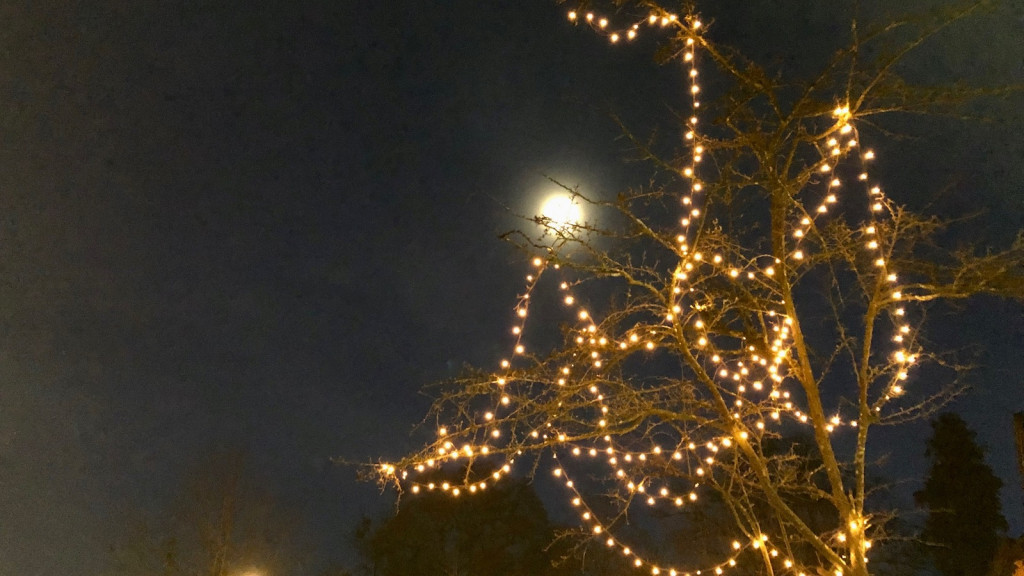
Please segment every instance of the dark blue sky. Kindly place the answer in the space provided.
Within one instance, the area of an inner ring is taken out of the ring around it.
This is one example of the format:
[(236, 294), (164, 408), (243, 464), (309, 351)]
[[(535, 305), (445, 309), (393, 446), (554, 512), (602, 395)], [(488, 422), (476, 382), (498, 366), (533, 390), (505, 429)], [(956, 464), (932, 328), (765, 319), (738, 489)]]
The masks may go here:
[[(547, 1), (354, 2), (57, 2), (47, 0), (0, 4), (0, 368), (0, 574), (96, 574), (108, 560), (108, 548), (130, 537), (127, 518), (157, 514), (180, 490), (180, 478), (198, 459), (222, 446), (244, 447), (271, 491), (303, 517), (318, 556), (332, 556), (360, 514), (388, 506), (370, 486), (356, 484), (353, 471), (330, 464), (331, 456), (360, 460), (400, 453), (425, 406), (420, 385), (454, 373), (466, 362), (490, 366), (503, 350), (506, 322), (523, 259), (495, 236), (516, 224), (509, 212), (534, 210), (549, 175), (605, 195), (647, 179), (650, 169), (619, 161), (628, 153), (608, 112), (645, 132), (681, 104), (678, 69), (653, 65), (651, 43), (616, 48), (565, 21), (564, 8)], [(973, 128), (936, 121), (925, 138), (889, 145), (896, 159), (890, 179), (919, 205), (953, 181), (936, 205), (948, 213), (988, 206), (987, 229), (1003, 239), (1021, 225), (1022, 122), (1020, 97), (978, 108), (994, 122)], [(990, 461), (1007, 483), (1005, 507), (1015, 533), (1024, 530), (1021, 496), (1013, 465), (1009, 415), (1024, 408), (1024, 331), (1019, 308), (984, 302), (972, 305), (958, 322), (988, 353), (974, 393), (957, 406), (990, 449)], [(755, 49), (759, 57), (799, 71), (845, 27), (841, 16), (808, 3), (736, 2), (708, 6), (721, 39)], [(1006, 7), (947, 33), (912, 65), (925, 78), (1024, 81), (1021, 8)], [(920, 462), (926, 431), (919, 429), (905, 450)]]

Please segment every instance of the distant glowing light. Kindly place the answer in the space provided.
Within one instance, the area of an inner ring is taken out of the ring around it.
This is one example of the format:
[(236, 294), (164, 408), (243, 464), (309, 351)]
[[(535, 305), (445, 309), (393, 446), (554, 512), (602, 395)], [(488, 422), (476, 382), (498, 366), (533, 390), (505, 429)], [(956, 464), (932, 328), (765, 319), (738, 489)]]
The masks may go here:
[(582, 207), (571, 196), (564, 194), (555, 194), (546, 198), (541, 206), (540, 216), (546, 220), (546, 224), (552, 233), (566, 233), (582, 223), (583, 219)]

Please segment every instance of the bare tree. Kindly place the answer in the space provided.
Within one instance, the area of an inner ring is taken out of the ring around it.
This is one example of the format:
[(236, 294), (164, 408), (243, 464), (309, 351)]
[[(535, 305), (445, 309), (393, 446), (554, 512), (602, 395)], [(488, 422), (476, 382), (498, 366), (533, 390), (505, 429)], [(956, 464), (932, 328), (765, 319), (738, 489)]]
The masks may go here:
[[(605, 201), (568, 186), (565, 193), (593, 216), (582, 222), (536, 217), (544, 233), (518, 232), (507, 236), (536, 255), (525, 292), (517, 304), (513, 351), (497, 372), (480, 371), (438, 388), (428, 422), (436, 422), (437, 437), (416, 453), (375, 467), (381, 481), (412, 493), (434, 490), (468, 498), (519, 466), (534, 472), (543, 466), (564, 485), (584, 530), (649, 574), (722, 573), (737, 565), (764, 573), (868, 575), (868, 548), (883, 535), (885, 515), (869, 508), (870, 432), (931, 414), (955, 393), (964, 367), (944, 351), (926, 348), (921, 330), (928, 306), (983, 294), (1020, 299), (1024, 296), (1024, 240), (1005, 248), (946, 247), (943, 220), (914, 213), (888, 196), (872, 167), (875, 154), (863, 141), (883, 115), (945, 112), (986, 90), (913, 88), (897, 74), (897, 62), (936, 32), (979, 9), (981, 2), (958, 6), (928, 21), (889, 22), (868, 31), (851, 25), (849, 47), (838, 51), (820, 74), (800, 83), (713, 42), (695, 12), (674, 13), (653, 2), (618, 2), (614, 16), (577, 8), (568, 17), (619, 43), (657, 27), (672, 37), (661, 53), (684, 64), (692, 100), (681, 116), (683, 153), (665, 160), (638, 137), (633, 143), (661, 172), (651, 184)], [(660, 547), (664, 558), (638, 551), (631, 538), (641, 532), (672, 534), (667, 528), (646, 528), (644, 514), (686, 509), (709, 499), (728, 517), (731, 538), (696, 553), (679, 536)], [(549, 286), (570, 312), (560, 344), (536, 352), (528, 344), (551, 330), (525, 320), (550, 297)], [(713, 69), (730, 88), (712, 101), (702, 101), (701, 73)], [(453, 464), (467, 470), (461, 482), (434, 485), (426, 472)], [(895, 29), (901, 31), (897, 45), (885, 44)], [(807, 442), (788, 442), (796, 434), (806, 434)], [(621, 24), (633, 8), (638, 18)]]
[(246, 452), (238, 449), (223, 449), (212, 452), (190, 467), (185, 476), (175, 502), (153, 519), (136, 521), (130, 537), (123, 543), (113, 548), (112, 574), (179, 576), (230, 576), (234, 574), (279, 574), (300, 569), (308, 552), (296, 539), (298, 518), (294, 512), (278, 504), (252, 467)]

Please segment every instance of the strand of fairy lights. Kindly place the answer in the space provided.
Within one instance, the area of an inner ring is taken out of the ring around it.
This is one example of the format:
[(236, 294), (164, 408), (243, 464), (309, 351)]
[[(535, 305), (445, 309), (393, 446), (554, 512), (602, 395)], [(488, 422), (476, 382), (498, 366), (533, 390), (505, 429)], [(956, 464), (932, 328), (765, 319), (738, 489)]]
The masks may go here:
[[(827, 186), (824, 201), (811, 214), (806, 214), (794, 228), (795, 248), (791, 256), (796, 260), (802, 260), (804, 255), (800, 243), (813, 228), (815, 220), (828, 212), (828, 207), (839, 200), (835, 191), (843, 184), (838, 178), (831, 178)], [(749, 379), (751, 371), (742, 360), (734, 360), (732, 372), (728, 367), (729, 361), (720, 359), (717, 354), (711, 356), (712, 361), (722, 366), (714, 371), (720, 378), (730, 378), (736, 383), (737, 403), (742, 403), (741, 397), (747, 390), (748, 386), (756, 391), (764, 390), (763, 381)], [(772, 349), (776, 354), (768, 367), (768, 359), (753, 352), (754, 348), (750, 347), (751, 367), (763, 366), (775, 384), (780, 384), (783, 377), (779, 372), (789, 347), (784, 346), (787, 331), (784, 320), (783, 324), (774, 326), (780, 337), (775, 340)], [(513, 332), (516, 337), (513, 349), (516, 355), (525, 355), (525, 347), (522, 340), (522, 327), (528, 313), (529, 296), (546, 264), (538, 258), (533, 264), (540, 269), (536, 275), (527, 275), (528, 289), (516, 308), (516, 314), (524, 322), (513, 327)], [(903, 392), (899, 382), (907, 378), (906, 370), (901, 367), (914, 363), (916, 355), (902, 348), (893, 353), (893, 358), (901, 365), (887, 394), (874, 405), (875, 412), (880, 411), (883, 403)], [(745, 274), (748, 279), (754, 279), (756, 273), (768, 278), (773, 275), (772, 267), (758, 268), (755, 261), (744, 267), (727, 267), (719, 256), (714, 256), (710, 262), (725, 271), (733, 278), (739, 278)], [(455, 450), (452, 442), (445, 442), (439, 450), (439, 458), (429, 465), (435, 466), (446, 460), (457, 460), (464, 452), (468, 457), (476, 454), (487, 455), (489, 451), (486, 445), (476, 448), (467, 444), (460, 450)], [(579, 319), (586, 323), (577, 340), (578, 345), (589, 341), (603, 346), (609, 343), (607, 336), (597, 336), (597, 326), (584, 307), (577, 310)], [(780, 400), (778, 408), (771, 411), (771, 420), (778, 420), (781, 412), (787, 411), (793, 414), (798, 421), (806, 423), (808, 417), (792, 406), (788, 393), (773, 387), (769, 395), (773, 399)], [(838, 147), (838, 139), (830, 138), (827, 142), (833, 162), (823, 160), (820, 170), (824, 173), (829, 172), (857, 145), (855, 137), (848, 142), (845, 149)], [(459, 486), (443, 483), (438, 486), (433, 483), (412, 484), (412, 492), (417, 492), (423, 488), (432, 489), (439, 487), (457, 497), (462, 490), (472, 493), (486, 488), (486, 481), (480, 481)], [(885, 210), (885, 197), (876, 185), (870, 191), (872, 222), (863, 230), (866, 236), (875, 235), (877, 228), (877, 216)], [(691, 39), (684, 60), (692, 64), (689, 72), (695, 109), (699, 107), (697, 78)], [(626, 350), (640, 344), (649, 351), (657, 347), (656, 342), (649, 339), (643, 342), (638, 334), (634, 332), (618, 342), (618, 348)], [(691, 179), (694, 193), (701, 191), (695, 168), (703, 151), (699, 143), (692, 147), (694, 164), (684, 170), (684, 175)], [(655, 499), (669, 500), (679, 505), (680, 497), (663, 488), (657, 491), (657, 496), (648, 496), (648, 503), (653, 505)], [(618, 454), (627, 462), (630, 457), (641, 461), (650, 454), (659, 454), (662, 449), (656, 448), (649, 453), (639, 452), (608, 452)], [(493, 482), (510, 472), (510, 465), (515, 461), (509, 457), (493, 474)], [(897, 332), (891, 339), (899, 344), (909, 337), (909, 326), (904, 324), (897, 327)], [(577, 302), (569, 290), (569, 285), (564, 281), (560, 287), (566, 294), (563, 301), (566, 306), (572, 306)], [(875, 260), (885, 274), (888, 281), (895, 283), (896, 277), (883, 259)], [(838, 131), (842, 136), (855, 131), (848, 117), (838, 126)], [(496, 384), (503, 386), (511, 368), (511, 361), (506, 359), (501, 364), (507, 375), (496, 377)], [(829, 431), (845, 423), (856, 428), (857, 420), (844, 422), (836, 415), (828, 426)], [(700, 211), (694, 207), (687, 217), (681, 221), (685, 231)], [(571, 449), (575, 455), (586, 453), (594, 455), (598, 449), (575, 446)], [(881, 243), (872, 239), (865, 243), (867, 249), (876, 252), (881, 249)], [(595, 352), (592, 356), (594, 368), (601, 368), (600, 354)], [(692, 125), (686, 135), (686, 139), (696, 141), (696, 132)], [(875, 156), (868, 150), (860, 156), (863, 161), (871, 160)], [(900, 292), (895, 288), (891, 294), (892, 302), (900, 301)], [(507, 407), (511, 402), (509, 396), (502, 395), (499, 403)], [(903, 308), (895, 308), (892, 312), (893, 316), (900, 317), (905, 314)], [(623, 480), (626, 486), (643, 487), (642, 483)], [(681, 311), (673, 307), (673, 311), (666, 315), (669, 321)], [(684, 196), (683, 205), (693, 205), (692, 197)], [(702, 258), (700, 252), (692, 254), (692, 259), (700, 263)], [(681, 250), (687, 251), (685, 236), (681, 235)], [(868, 181), (868, 172), (862, 172), (858, 178), (862, 181)], [(792, 568), (792, 559), (785, 559), (786, 568)], [(836, 110), (836, 116), (842, 117), (848, 111)], [(608, 24), (601, 24), (602, 20), (597, 20), (599, 29), (605, 29)], [(695, 328), (702, 328), (699, 317), (694, 322)], [(443, 427), (439, 432), (439, 437), (444, 437), (447, 432)], [(489, 420), (493, 418), (493, 411), (489, 411), (485, 417)], [(530, 435), (536, 438), (539, 432), (535, 428)], [(763, 429), (763, 422), (756, 422), (756, 428)], [(610, 456), (610, 463), (614, 466), (616, 456)], [(695, 499), (695, 492), (690, 492), (688, 499)], [(659, 567), (653, 566), (653, 573), (658, 574)], [(571, 368), (566, 367), (565, 374), (570, 375)], [(691, 124), (696, 125), (695, 115), (691, 119)], [(588, 17), (587, 22), (593, 22), (595, 17)], [(775, 316), (774, 311), (768, 311), (768, 316)], [(407, 478), (407, 473), (402, 471), (402, 479)], [(605, 415), (608, 407), (601, 406)], [(662, 23), (676, 22), (675, 18)], [(496, 427), (493, 436), (499, 436)], [(418, 471), (424, 471), (422, 464)], [(682, 279), (687, 279), (684, 271)], [(700, 27), (697, 20), (695, 28)], [(621, 478), (625, 474), (616, 474)]]
[[(732, 544), (733, 554), (727, 556), (724, 560), (699, 568), (680, 569), (654, 562), (634, 550), (624, 542), (614, 536), (612, 532), (599, 518), (564, 468), (556, 466), (552, 473), (557, 478), (561, 479), (571, 498), (570, 503), (574, 509), (580, 510), (579, 515), (581, 521), (595, 538), (602, 538), (606, 547), (616, 549), (624, 556), (633, 558), (632, 563), (635, 568), (649, 567), (652, 575), (666, 574), (670, 576), (683, 576), (700, 575), (707, 571), (721, 576), (727, 568), (736, 566), (739, 554), (748, 547), (767, 543), (767, 536), (754, 540), (746, 547), (738, 540), (734, 540)], [(635, 489), (640, 493), (645, 492), (642, 484)], [(677, 506), (683, 505), (681, 499), (676, 499)], [(696, 500), (695, 495), (690, 500)], [(557, 459), (557, 453), (553, 456)]]
[[(920, 352), (914, 348), (914, 337), (910, 324), (905, 322), (906, 311), (901, 302), (903, 296), (898, 284), (898, 274), (884, 256), (885, 240), (878, 237), (882, 219), (891, 209), (880, 185), (872, 182), (867, 166), (876, 159), (875, 151), (863, 149), (858, 156), (861, 167), (856, 179), (865, 187), (869, 218), (862, 230), (865, 241), (863, 247), (879, 271), (879, 278), (884, 278), (886, 283), (893, 286), (889, 291), (890, 314), (893, 319), (894, 332), (889, 339), (898, 345), (890, 354), (897, 367), (893, 378), (886, 390), (871, 407), (874, 412), (879, 413), (883, 405), (904, 393), (903, 381), (907, 380), (909, 367), (915, 363)], [(852, 121), (852, 116), (848, 107), (841, 106), (832, 111), (836, 122), (824, 137), (824, 153), (817, 169), (823, 174), (833, 174), (840, 161), (855, 151), (860, 150), (859, 135)], [(825, 199), (818, 207), (814, 216), (805, 214), (794, 228), (792, 235), (795, 240), (791, 256), (798, 261), (806, 256), (800, 245), (810, 232), (815, 231), (816, 216), (827, 214), (829, 205), (837, 202), (836, 190), (843, 185), (842, 179), (834, 175), (828, 182)], [(852, 420), (849, 425), (856, 426), (856, 420)], [(889, 240), (890, 245), (895, 242), (894, 238)]]
[[(426, 472), (428, 468), (440, 468), (443, 464), (464, 458), (471, 458), (477, 455), (487, 456), (491, 454), (493, 448), (486, 444), (475, 446), (466, 442), (459, 448), (450, 440), (448, 426), (440, 426), (437, 431), (438, 440), (434, 444), (435, 456), (416, 466), (415, 471), (421, 473)], [(537, 270), (525, 276), (526, 286), (515, 307), (516, 322), (511, 329), (514, 338), (512, 346), (513, 357), (525, 355), (524, 330), (529, 311), (530, 297), (538, 283), (545, 269), (545, 262), (539, 257), (533, 259), (532, 264)], [(468, 483), (437, 482), (410, 482), (409, 489), (413, 494), (438, 489), (456, 496), (466, 492), (472, 494), (487, 488), (489, 480), (481, 480)], [(514, 459), (506, 457), (491, 474), (489, 481), (494, 483), (511, 472)], [(501, 407), (508, 407), (511, 403), (510, 395), (502, 394), (497, 403), (484, 413), (485, 422), (493, 421)], [(500, 389), (506, 385), (512, 371), (512, 361), (507, 358), (499, 361), (504, 373), (496, 376), (494, 382)], [(493, 439), (501, 438), (501, 431), (493, 426), (487, 436)], [(390, 474), (397, 474), (392, 465), (384, 464), (384, 471)], [(403, 480), (408, 479), (408, 471), (403, 470), (400, 475)]]
[(591, 11), (582, 13), (572, 10), (567, 13), (568, 20), (575, 23), (583, 23), (591, 27), (594, 31), (607, 37), (609, 41), (614, 44), (623, 40), (630, 41), (635, 40), (641, 32), (643, 26), (665, 28), (678, 22), (678, 15), (670, 13), (650, 13), (647, 17), (634, 20), (626, 26), (615, 26), (609, 18), (596, 14)]

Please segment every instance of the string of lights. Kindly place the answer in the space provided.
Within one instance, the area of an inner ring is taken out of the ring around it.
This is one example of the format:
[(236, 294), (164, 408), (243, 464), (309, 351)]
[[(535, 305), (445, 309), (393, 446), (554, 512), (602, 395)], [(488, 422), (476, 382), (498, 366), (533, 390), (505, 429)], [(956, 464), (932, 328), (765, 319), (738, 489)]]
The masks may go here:
[[(794, 199), (787, 261), (762, 255), (750, 257), (698, 249), (706, 184), (699, 169), (710, 144), (698, 130), (701, 105), (697, 47), (703, 44), (701, 20), (662, 12), (619, 27), (598, 13), (569, 11), (568, 20), (586, 25), (613, 43), (633, 40), (646, 28), (676, 27), (685, 37), (683, 59), (692, 109), (682, 136), (690, 154), (680, 173), (687, 189), (679, 195), (683, 209), (675, 242), (679, 261), (671, 275), (669, 293), (654, 320), (620, 328), (618, 322), (597, 318), (582, 302), (555, 257), (535, 257), (524, 290), (514, 307), (511, 352), (490, 381), (489, 404), (467, 421), (438, 427), (436, 440), (412, 460), (412, 467), (381, 463), (380, 472), (411, 493), (439, 491), (455, 497), (481, 492), (513, 471), (517, 458), (529, 451), (552, 455), (551, 474), (565, 485), (568, 507), (577, 511), (583, 530), (652, 574), (684, 575), (720, 574), (736, 565), (741, 553), (754, 549), (786, 571), (801, 576), (813, 571), (769, 543), (768, 535), (754, 531), (732, 538), (728, 554), (706, 566), (684, 568), (648, 558), (616, 533), (615, 521), (604, 520), (585, 496), (573, 467), (602, 460), (624, 502), (680, 508), (699, 501), (702, 487), (713, 478), (719, 455), (786, 422), (821, 427), (826, 433), (857, 428), (864, 414), (844, 418), (837, 412), (824, 422), (813, 422), (798, 393), (787, 388), (794, 361), (793, 322), (781, 304), (756, 311), (763, 328), (759, 338), (737, 349), (720, 343), (727, 338), (711, 317), (716, 313), (696, 296), (706, 283), (722, 279), (768, 291), (777, 290), (777, 274), (783, 266), (796, 270), (813, 263), (815, 246), (822, 243), (826, 218), (836, 213), (846, 186), (842, 175), (853, 158), (859, 165), (855, 181), (865, 187), (869, 218), (860, 230), (864, 250), (875, 266), (880, 289), (886, 291), (892, 328), (891, 366), (878, 377), (886, 382), (871, 409), (878, 414), (891, 401), (903, 394), (909, 371), (921, 353), (907, 317), (898, 276), (888, 258), (896, 241), (885, 219), (895, 210), (868, 171), (876, 153), (861, 148), (854, 114), (845, 104), (832, 111), (833, 123), (819, 136), (819, 160), (811, 167), (820, 177), (820, 196), (812, 200), (814, 185), (802, 192), (806, 200)], [(706, 427), (656, 429), (671, 440), (638, 447), (632, 433), (649, 440), (652, 429), (641, 432), (616, 407), (659, 394), (657, 387), (625, 394), (600, 374), (622, 365), (637, 353), (653, 355), (663, 348), (692, 349), (694, 362), (730, 407), (734, 433), (716, 430), (702, 440)], [(548, 270), (558, 274), (559, 299), (575, 319), (571, 340), (575, 345), (543, 381), (526, 371), (546, 364), (528, 351), (526, 336), (531, 300)], [(468, 463), (464, 481), (418, 480), (416, 476), (459, 461)], [(866, 531), (867, 520), (856, 520), (835, 535), (835, 549), (842, 551), (847, 535)], [(487, 477), (470, 477), (471, 463), (485, 457), (493, 463)], [(651, 469), (671, 470), (668, 479), (653, 479)], [(571, 415), (561, 420), (550, 414), (552, 404)], [(862, 538), (864, 549), (871, 547), (870, 539)]]

